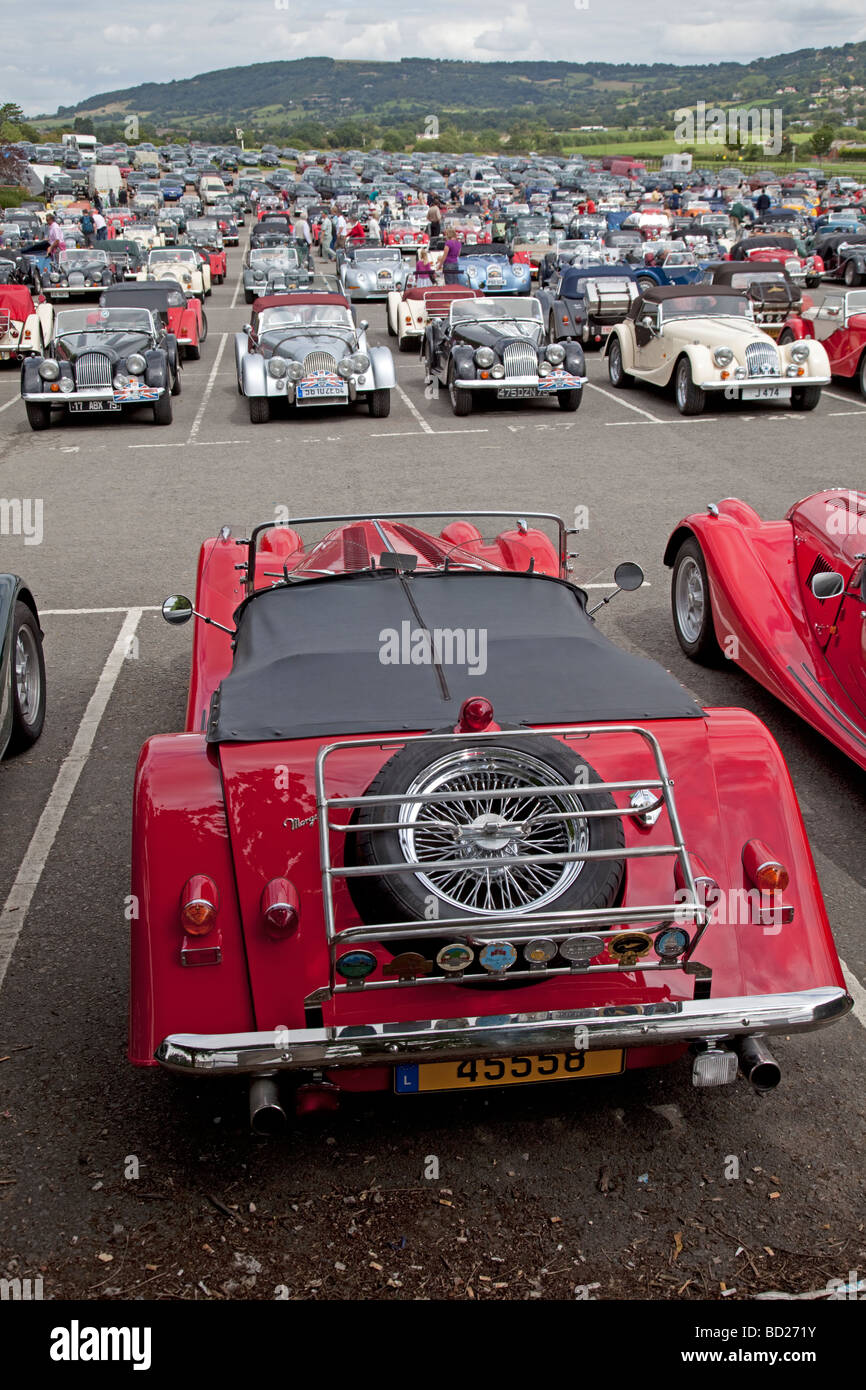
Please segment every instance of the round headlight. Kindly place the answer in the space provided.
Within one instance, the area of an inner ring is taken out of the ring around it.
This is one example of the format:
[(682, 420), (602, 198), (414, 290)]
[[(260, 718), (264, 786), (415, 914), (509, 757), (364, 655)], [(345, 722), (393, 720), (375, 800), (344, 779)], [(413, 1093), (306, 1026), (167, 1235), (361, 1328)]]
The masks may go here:
[(132, 382), (130, 376), (119, 374), (113, 378), (113, 386), (116, 391), (131, 386)]
[(543, 361), (538, 368), (538, 373), (539, 377), (545, 377), (550, 374), (551, 368), (550, 364), (546, 361)]
[(86, 276), (84, 281), (85, 287), (92, 287), (94, 282), (91, 276)]
[(546, 353), (547, 358), (552, 364), (557, 365), (561, 364), (565, 359), (565, 350), (560, 344), (552, 344), (547, 348)]
[(495, 364), (491, 370), (491, 377), (498, 379), (505, 377), (505, 367), (501, 364)]
[(132, 354), (127, 359), (127, 369), (128, 373), (138, 376), (143, 374), (146, 369), (146, 359), (140, 354)]
[(60, 273), (56, 272), (50, 272), (48, 278), (51, 283), (57, 283), (60, 281), (61, 277)]
[(785, 370), (785, 375), (788, 377), (797, 377), (802, 369), (794, 365), (788, 365)]
[(58, 363), (51, 359), (45, 359), (40, 364), (38, 370), (40, 376), (43, 380), (50, 381), (54, 381), (58, 379), (60, 374), (60, 369)]
[(808, 359), (810, 350), (808, 343), (802, 342), (797, 342), (791, 348), (790, 355), (793, 361), (802, 363)]
[(713, 361), (716, 366), (720, 368), (728, 367), (733, 360), (734, 356), (733, 351), (728, 347), (722, 346), (715, 349), (713, 353)]
[(496, 359), (493, 350), (488, 347), (480, 347), (475, 351), (474, 360), (477, 366), (483, 368), (490, 368), (494, 363)]
[(738, 366), (734, 372), (735, 379), (745, 379), (748, 375), (747, 368), (743, 366)]
[(287, 372), (287, 365), (285, 359), (278, 357), (272, 357), (268, 363), (268, 374), (275, 378), (282, 378), (286, 376)]
[(289, 363), (287, 369), (289, 378), (294, 381), (300, 380), (304, 374), (304, 368), (300, 362), (293, 361)]
[(265, 278), (265, 274), (264, 270), (260, 269), (255, 269), (253, 273), (255, 279), (260, 280)]
[(74, 391), (75, 387), (74, 381), (70, 378), (63, 378), (60, 380), (59, 387), (61, 392), (68, 393)]
[(358, 374), (362, 374), (367, 371), (370, 365), (370, 360), (364, 353), (356, 353), (350, 359), (353, 371)]
[(353, 370), (350, 358), (345, 358), (337, 365), (337, 372), (342, 378), (347, 379), (353, 374)]

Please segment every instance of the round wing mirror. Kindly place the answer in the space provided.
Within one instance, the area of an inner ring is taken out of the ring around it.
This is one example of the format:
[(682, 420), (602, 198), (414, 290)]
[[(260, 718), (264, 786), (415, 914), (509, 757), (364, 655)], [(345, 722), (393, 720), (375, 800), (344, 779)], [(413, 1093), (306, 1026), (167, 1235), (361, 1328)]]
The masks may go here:
[(359, 328), (361, 332), (366, 331), (369, 326), (369, 320), (363, 319), (359, 321)]
[(614, 579), (618, 588), (624, 591), (634, 591), (641, 587), (644, 581), (644, 573), (641, 567), (633, 562), (621, 562), (614, 571)]
[(655, 326), (655, 321), (653, 317), (646, 315), (641, 318), (641, 325), (649, 329), (653, 329)]
[(844, 578), (840, 573), (831, 571), (816, 574), (812, 581), (812, 593), (820, 601), (840, 596), (844, 592), (845, 584)]
[(192, 601), (184, 595), (172, 595), (165, 599), (162, 606), (162, 615), (165, 621), (172, 625), (181, 625), (190, 620), (194, 611)]

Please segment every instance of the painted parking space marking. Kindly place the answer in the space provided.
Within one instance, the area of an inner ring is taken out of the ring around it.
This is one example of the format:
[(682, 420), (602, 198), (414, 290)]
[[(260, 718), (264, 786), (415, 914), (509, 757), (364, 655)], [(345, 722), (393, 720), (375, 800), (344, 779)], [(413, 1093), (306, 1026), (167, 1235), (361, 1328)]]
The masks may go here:
[(654, 423), (665, 423), (660, 418), (654, 415), (649, 411), (642, 408), (629, 401), (625, 400), (606, 389), (591, 382), (587, 382), (587, 387), (592, 390), (597, 392), (620, 405), (637, 413), (643, 416), (648, 420)]
[(126, 616), (83, 715), (69, 753), (63, 761), (0, 915), (0, 991), (29, 909), (70, 802), (91, 751), (101, 721), (126, 658), (130, 642), (135, 635), (143, 609), (131, 608), (126, 611)]
[(205, 411), (215, 384), (222, 356), (228, 339), (229, 334), (226, 330), (221, 336), (220, 342), (199, 407), (192, 425), (187, 443), (192, 443), (200, 428)]
[(398, 384), (394, 388), (402, 400), (425, 433), (432, 434), (436, 432), (434, 429), (424, 417), (401, 386)]

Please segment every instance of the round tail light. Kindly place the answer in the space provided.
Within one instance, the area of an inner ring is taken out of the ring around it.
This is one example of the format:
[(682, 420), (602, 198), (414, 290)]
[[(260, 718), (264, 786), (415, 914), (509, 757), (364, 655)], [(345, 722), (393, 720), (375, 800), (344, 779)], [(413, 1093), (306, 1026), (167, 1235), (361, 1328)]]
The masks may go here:
[(181, 923), (186, 933), (193, 936), (201, 936), (210, 932), (215, 925), (219, 907), (219, 897), (216, 885), (208, 876), (198, 874), (190, 877), (184, 887), (181, 897)]
[(266, 885), (263, 891), (260, 904), (263, 919), (268, 933), (275, 938), (283, 938), (296, 930), (299, 923), (299, 900), (297, 892), (291, 883), (286, 878), (274, 878)]

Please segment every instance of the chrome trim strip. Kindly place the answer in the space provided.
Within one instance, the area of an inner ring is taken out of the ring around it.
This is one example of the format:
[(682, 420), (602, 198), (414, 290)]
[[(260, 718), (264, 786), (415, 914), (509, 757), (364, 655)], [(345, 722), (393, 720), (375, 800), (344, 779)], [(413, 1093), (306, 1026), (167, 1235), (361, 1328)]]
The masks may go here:
[(795, 992), (701, 1000), (666, 1001), (655, 1004), (511, 1014), (503, 1016), (360, 1024), (338, 1027), (229, 1034), (171, 1034), (156, 1049), (155, 1059), (169, 1071), (185, 1075), (251, 1074), (323, 1068), (377, 1066), (553, 1050), (593, 1050), (666, 1045), (702, 1040), (805, 1031), (832, 1023), (848, 1013), (854, 1002), (841, 986), (825, 986)]
[(755, 387), (775, 386), (800, 387), (814, 385), (829, 385), (832, 380), (832, 376), (811, 376), (803, 378), (795, 378), (776, 376), (770, 376), (733, 379), (726, 381), (711, 381), (699, 383), (700, 389), (706, 391), (734, 389), (738, 391), (744, 388)]

